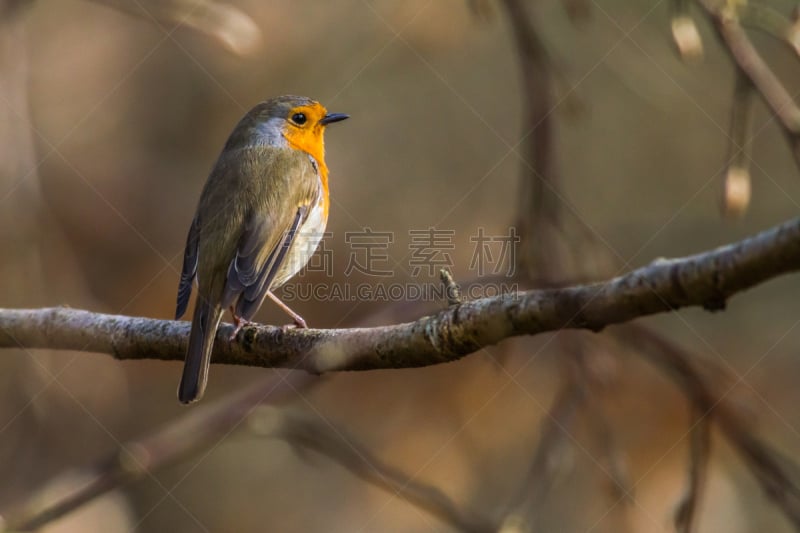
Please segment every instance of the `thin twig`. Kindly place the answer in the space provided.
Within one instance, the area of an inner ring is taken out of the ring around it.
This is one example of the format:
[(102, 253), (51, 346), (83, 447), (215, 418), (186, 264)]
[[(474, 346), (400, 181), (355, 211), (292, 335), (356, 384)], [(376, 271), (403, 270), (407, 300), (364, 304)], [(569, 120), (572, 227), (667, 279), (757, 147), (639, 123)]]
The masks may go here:
[(557, 242), (562, 217), (561, 200), (558, 195), (560, 188), (553, 150), (553, 113), (552, 91), (553, 79), (549, 56), (544, 44), (535, 28), (525, 2), (520, 0), (503, 0), (515, 41), (522, 76), (524, 152), (524, 157), (521, 172), (517, 225), (522, 237), (522, 248), (518, 258), (518, 267), (528, 274), (554, 279), (563, 272), (563, 258)]
[(545, 497), (553, 488), (569, 461), (565, 461), (565, 456), (572, 445), (571, 432), (574, 426), (574, 421), (585, 401), (586, 384), (581, 361), (582, 354), (571, 353), (572, 357), (567, 366), (569, 374), (564, 381), (541, 425), (539, 441), (533, 454), (533, 458), (516, 500), (512, 505), (506, 519), (506, 523), (514, 523), (516, 531), (535, 531), (535, 521), (541, 513)]
[(585, 392), (587, 405), (591, 406), (591, 413), (586, 417), (588, 429), (597, 452), (595, 457), (601, 464), (607, 477), (604, 481), (612, 500), (625, 506), (634, 500), (634, 485), (630, 478), (628, 463), (625, 454), (619, 449), (618, 436), (607, 414), (602, 397), (606, 390), (615, 388), (609, 381), (608, 370), (598, 368), (605, 363), (598, 361), (598, 355), (602, 358), (614, 357), (613, 353), (597, 354), (599, 350), (610, 352), (617, 348), (617, 343), (609, 343), (609, 337), (586, 338), (582, 336), (580, 340), (584, 354), (586, 382)]
[(789, 471), (798, 472), (798, 464), (779, 454), (755, 435), (750, 428), (745, 425), (738, 423), (732, 417), (718, 417), (717, 419), (728, 440), (733, 444), (766, 495), (779, 507), (796, 529), (800, 531), (800, 487), (792, 478)]
[(787, 459), (781, 457), (755, 434), (749, 419), (743, 416), (740, 408), (730, 398), (730, 392), (738, 381), (727, 375), (718, 367), (711, 376), (700, 368), (703, 359), (685, 350), (651, 330), (634, 324), (630, 324), (613, 332), (626, 343), (638, 345), (642, 354), (652, 362), (667, 372), (683, 390), (696, 409), (710, 417), (722, 431), (723, 435), (737, 451), (765, 493), (796, 527), (800, 530), (800, 487), (793, 481), (786, 466), (791, 465), (791, 470), (798, 471), (797, 466)]
[(487, 532), (497, 531), (497, 525), (484, 518), (477, 516), (468, 509), (462, 509), (449, 497), (439, 489), (410, 478), (408, 474), (397, 468), (388, 464), (379, 458), (367, 448), (358, 444), (357, 440), (341, 429), (334, 431), (328, 425), (320, 423), (318, 419), (292, 409), (273, 410), (273, 414), (280, 414), (279, 430), (275, 433), (294, 445), (312, 450), (333, 460), (363, 480), (391, 493), (428, 512), (460, 531), (471, 532)]
[(689, 467), (689, 482), (684, 495), (676, 510), (674, 520), (677, 533), (691, 533), (696, 530), (697, 521), (696, 517), (702, 492), (707, 475), (711, 444), (711, 424), (706, 412), (701, 411), (696, 405), (690, 405), (691, 417)]
[(10, 513), (0, 528), (1, 532), (26, 531), (34, 530), (61, 517), (113, 489), (149, 475), (154, 471), (207, 446), (211, 442), (232, 431), (252, 413), (256, 406), (268, 399), (273, 404), (294, 396), (298, 389), (305, 389), (315, 382), (315, 378), (307, 374), (295, 373), (285, 378), (279, 376), (259, 383), (220, 402), (201, 405), (193, 409), (185, 416), (169, 422), (159, 429), (141, 438), (122, 444), (119, 450), (107, 459), (85, 470), (84, 477), (89, 481), (55, 501), (34, 497), (28, 498), (29, 508)]
[[(221, 402), (200, 407), (144, 437), (124, 444), (112, 457), (86, 469), (87, 482), (54, 502), (35, 497), (29, 499), (33, 506), (10, 515), (0, 528), (2, 532), (35, 530), (63, 516), (111, 490), (145, 477), (153, 472), (205, 446), (248, 421), (248, 426), (268, 436), (282, 438), (294, 445), (325, 455), (364, 480), (393, 493), (462, 531), (488, 532), (496, 530), (497, 526), (460, 508), (439, 489), (411, 479), (400, 470), (383, 462), (341, 429), (334, 431), (329, 426), (294, 409), (274, 406), (297, 393), (298, 389), (306, 390), (318, 382), (315, 377), (293, 373), (284, 384), (280, 377), (264, 381)], [(260, 406), (268, 398), (271, 405)]]
[(800, 165), (800, 110), (792, 97), (758, 52), (739, 22), (734, 3), (726, 2), (721, 3), (713, 0), (697, 0), (698, 4), (703, 8), (711, 20), (724, 47), (738, 67), (750, 80), (768, 106), (776, 116), (790, 144), (796, 162)]
[(452, 306), (462, 303), (461, 292), (459, 286), (455, 281), (449, 270), (445, 269), (440, 269), (440, 278), (445, 288), (447, 299), (447, 305)]
[(209, 0), (91, 0), (97, 3), (106, 5), (130, 15), (147, 19), (159, 26), (165, 25), (167, 29), (184, 25), (212, 38), (225, 49), (237, 55), (245, 55), (254, 51), (261, 43), (261, 31), (255, 21), (242, 10), (228, 3)]
[(750, 201), (751, 189), (749, 168), (751, 159), (751, 149), (752, 105), (755, 94), (752, 83), (737, 67), (736, 78), (731, 113), (731, 122), (729, 130), (729, 143), (728, 168), (724, 179), (723, 190), (723, 212), (728, 215), (739, 216), (745, 212)]

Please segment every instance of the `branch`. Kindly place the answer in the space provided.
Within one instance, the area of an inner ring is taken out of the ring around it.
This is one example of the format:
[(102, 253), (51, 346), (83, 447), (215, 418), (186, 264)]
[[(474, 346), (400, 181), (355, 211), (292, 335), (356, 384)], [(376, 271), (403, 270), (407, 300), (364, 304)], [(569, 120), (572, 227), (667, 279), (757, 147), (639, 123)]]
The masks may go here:
[(541, 275), (550, 278), (563, 271), (563, 254), (558, 241), (562, 218), (562, 208), (559, 193), (561, 188), (553, 150), (553, 136), (552, 67), (546, 48), (536, 29), (523, 1), (519, 0), (504, 0), (504, 6), (507, 13), (518, 55), (521, 73), (524, 117), (522, 141), (525, 155), (522, 159), (517, 225), (521, 233), (521, 252), (518, 258), (518, 265), (528, 276)]
[(675, 512), (674, 520), (676, 531), (680, 533), (691, 533), (696, 530), (699, 505), (702, 491), (704, 487), (709, 465), (711, 445), (711, 422), (708, 413), (700, 411), (696, 405), (690, 405), (692, 415), (690, 433), (689, 482), (684, 495)]
[(270, 424), (279, 427), (271, 436), (283, 438), (294, 446), (314, 451), (333, 460), (364, 481), (395, 495), (411, 504), (430, 513), (458, 531), (475, 532), (488, 532), (497, 531), (497, 525), (491, 521), (475, 514), (472, 508), (462, 509), (442, 491), (436, 487), (419, 482), (400, 469), (385, 462), (340, 429), (333, 430), (328, 426), (301, 412), (289, 409), (278, 410), (271, 406), (266, 412), (267, 416), (278, 419)]
[(576, 350), (567, 352), (572, 356), (569, 362), (568, 374), (540, 426), (540, 437), (518, 495), (509, 510), (504, 522), (507, 527), (515, 531), (536, 531), (537, 521), (541, 515), (547, 496), (552, 490), (557, 481), (569, 470), (569, 461), (564, 459), (572, 447), (571, 432), (580, 411), (586, 403), (587, 384), (583, 364), (583, 354), (580, 345)]
[(220, 402), (201, 405), (180, 419), (167, 422), (164, 426), (141, 438), (125, 442), (115, 453), (89, 468), (84, 469), (83, 475), (88, 481), (54, 501), (44, 497), (29, 498), (27, 507), (0, 519), (0, 531), (7, 532), (35, 530), (77, 509), (86, 503), (122, 485), (150, 476), (155, 471), (207, 446), (210, 441), (222, 438), (240, 426), (253, 415), (259, 404), (267, 400), (274, 404), (291, 399), (300, 388), (306, 388), (316, 383), (315, 377), (294, 373), (288, 377), (278, 376), (261, 382)]
[(86, 503), (118, 487), (152, 475), (156, 471), (241, 428), (250, 428), (259, 435), (283, 439), (295, 447), (314, 451), (335, 461), (364, 480), (392, 493), (462, 531), (492, 531), (497, 529), (490, 522), (468, 510), (460, 510), (454, 501), (439, 489), (410, 478), (394, 467), (380, 460), (351, 437), (299, 411), (282, 405), (303, 390), (319, 384), (318, 378), (294, 373), (289, 377), (279, 376), (261, 382), (220, 402), (199, 406), (186, 415), (141, 438), (124, 443), (112, 456), (84, 470), (84, 475), (89, 481), (54, 501), (44, 497), (29, 498), (29, 506), (0, 520), (0, 532), (35, 530), (77, 509)]
[(758, 52), (739, 22), (739, 14), (731, 3), (721, 4), (713, 0), (698, 0), (699, 5), (703, 8), (711, 20), (724, 47), (736, 65), (748, 78), (777, 118), (790, 144), (796, 161), (800, 166), (800, 110), (789, 93)]
[[(800, 269), (800, 219), (794, 219), (737, 243), (681, 259), (661, 260), (605, 282), (557, 289), (535, 290), (466, 302), (412, 322), (374, 328), (287, 330), (270, 326), (252, 326), (241, 330), (235, 343), (226, 341), (233, 327), (225, 324), (218, 332), (214, 351), (215, 363), (268, 367), (301, 368), (314, 372), (418, 367), (452, 361), (511, 336), (530, 335), (562, 329), (589, 329), (595, 331), (639, 317), (696, 305), (713, 311), (724, 308), (727, 298), (779, 275)], [(144, 359), (183, 360), (190, 324), (181, 322), (101, 314), (65, 308), (29, 310), (0, 309), (0, 347), (64, 349), (107, 353), (118, 359)]]
[(227, 50), (237, 55), (246, 55), (254, 51), (261, 44), (261, 31), (253, 19), (240, 9), (230, 4), (207, 0), (91, 0), (97, 3), (104, 4), (130, 15), (148, 19), (163, 29), (169, 38), (178, 27), (185, 26), (213, 38), (216, 42)]
[[(766, 495), (784, 514), (796, 529), (800, 530), (800, 488), (791, 472), (797, 472), (796, 465), (779, 454), (755, 434), (751, 419), (742, 415), (741, 409), (730, 396), (732, 382), (723, 387), (719, 376), (731, 378), (717, 368), (711, 372), (700, 370), (698, 363), (702, 363), (702, 358), (681, 349), (672, 342), (645, 328), (630, 325), (615, 332), (626, 343), (635, 343), (642, 346), (642, 354), (652, 362), (666, 371), (684, 391), (696, 410), (710, 417), (739, 455)], [(691, 467), (705, 469), (703, 456), (708, 454), (707, 448), (692, 452), (697, 463)], [(708, 448), (706, 443), (700, 442), (693, 445)], [(693, 438), (707, 438), (700, 435)]]

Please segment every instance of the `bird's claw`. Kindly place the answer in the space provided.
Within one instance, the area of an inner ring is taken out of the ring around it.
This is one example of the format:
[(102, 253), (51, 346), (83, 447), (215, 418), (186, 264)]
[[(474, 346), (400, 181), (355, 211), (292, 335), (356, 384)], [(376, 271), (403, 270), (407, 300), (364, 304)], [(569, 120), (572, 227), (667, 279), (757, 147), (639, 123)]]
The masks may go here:
[(304, 319), (298, 316), (293, 323), (283, 325), (281, 328), (285, 334), (288, 330), (296, 329), (309, 329)]
[(234, 326), (235, 326), (234, 330), (229, 337), (229, 342), (233, 342), (236, 338), (239, 332), (244, 326), (248, 326), (254, 324), (254, 323), (250, 321), (234, 315)]

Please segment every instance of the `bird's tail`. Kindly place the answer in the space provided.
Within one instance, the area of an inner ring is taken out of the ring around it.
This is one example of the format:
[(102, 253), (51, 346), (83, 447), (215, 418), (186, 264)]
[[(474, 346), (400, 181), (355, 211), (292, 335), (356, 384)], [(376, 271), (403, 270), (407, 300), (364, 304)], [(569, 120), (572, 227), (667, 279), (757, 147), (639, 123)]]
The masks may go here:
[(220, 305), (208, 302), (200, 295), (195, 306), (188, 348), (181, 380), (178, 390), (178, 398), (181, 403), (186, 404), (199, 400), (203, 395), (206, 386), (211, 355), (217, 328), (219, 324), (223, 311)]

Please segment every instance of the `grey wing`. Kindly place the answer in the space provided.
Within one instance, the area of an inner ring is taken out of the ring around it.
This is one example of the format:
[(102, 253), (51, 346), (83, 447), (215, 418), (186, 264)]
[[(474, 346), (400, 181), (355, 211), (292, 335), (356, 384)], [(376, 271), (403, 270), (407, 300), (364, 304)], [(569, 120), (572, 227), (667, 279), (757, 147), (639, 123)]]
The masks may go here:
[(188, 305), (192, 290), (192, 285), (197, 273), (199, 242), (199, 218), (197, 215), (193, 220), (187, 238), (183, 264), (177, 297), (176, 314), (175, 316), (176, 320), (183, 316)]
[(223, 308), (236, 303), (235, 314), (246, 320), (251, 320), (260, 306), (271, 284), (295, 238), (302, 223), (308, 217), (308, 206), (302, 206), (297, 209), (294, 217), (266, 255), (263, 250), (272, 243), (267, 242), (271, 234), (269, 220), (262, 216), (252, 215), (248, 218), (238, 244), (236, 255), (229, 266), (222, 301)]

